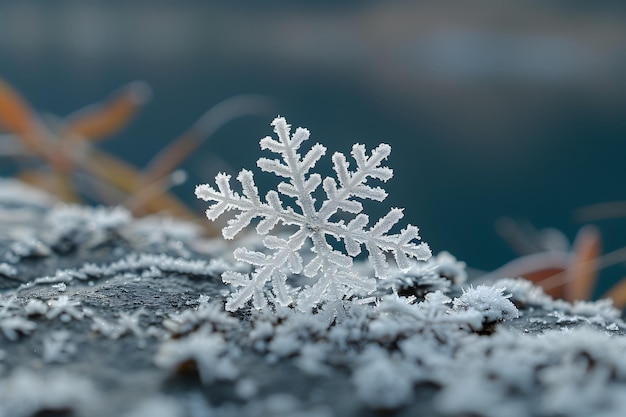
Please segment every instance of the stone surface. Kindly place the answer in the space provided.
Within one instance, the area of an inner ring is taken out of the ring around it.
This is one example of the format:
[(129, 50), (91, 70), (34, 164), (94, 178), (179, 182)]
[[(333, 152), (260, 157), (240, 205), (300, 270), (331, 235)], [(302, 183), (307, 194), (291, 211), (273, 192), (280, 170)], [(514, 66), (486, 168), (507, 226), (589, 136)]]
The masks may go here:
[(18, 193), (9, 201), (1, 201), (0, 283), (0, 416), (7, 416), (284, 416), (468, 416), (624, 415), (626, 404), (617, 393), (626, 388), (625, 327), (617, 312), (604, 302), (572, 304), (553, 300), (525, 281), (506, 280), (495, 284), (488, 296), (502, 309), (487, 315), (467, 296), (459, 303), (463, 284), (450, 275), (450, 264), (457, 260), (443, 257), (433, 260), (430, 269), (417, 266), (412, 273), (395, 275), (397, 296), (383, 286), (375, 300), (363, 303), (355, 299), (324, 306), (309, 314), (287, 308), (258, 312), (247, 308), (230, 314), (223, 309), (229, 290), (219, 278), (223, 270), (241, 267), (232, 263), (230, 246), (221, 240), (208, 241), (185, 224), (162, 220), (134, 220), (121, 209), (98, 209), (38, 203)]

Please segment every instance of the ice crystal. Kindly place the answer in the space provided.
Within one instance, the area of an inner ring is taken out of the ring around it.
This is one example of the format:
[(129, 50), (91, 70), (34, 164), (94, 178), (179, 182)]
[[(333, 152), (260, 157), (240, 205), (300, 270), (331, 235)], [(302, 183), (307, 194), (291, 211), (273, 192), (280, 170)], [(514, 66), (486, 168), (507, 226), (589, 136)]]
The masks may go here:
[(179, 313), (173, 314), (163, 322), (163, 326), (172, 333), (180, 335), (189, 333), (201, 326), (205, 326), (216, 332), (224, 332), (239, 328), (240, 323), (234, 318), (228, 315), (223, 309), (222, 304), (211, 304), (207, 302), (202, 302), (194, 309), (188, 309)]
[(434, 337), (442, 343), (446, 343), (450, 339), (455, 337), (462, 333), (468, 333), (473, 330), (478, 331), (482, 329), (483, 314), (472, 308), (465, 310), (454, 310), (449, 307), (453, 300), (445, 295), (440, 290), (426, 295), (425, 301), (414, 304), (404, 297), (388, 296), (383, 299), (378, 308), (381, 315), (370, 323), (369, 328), (371, 334), (378, 340), (395, 340), (401, 335), (420, 333), (425, 337)]
[(20, 315), (22, 310), (17, 301), (15, 296), (7, 297), (5, 298), (0, 295), (0, 332), (8, 339), (12, 341), (16, 341), (20, 335), (28, 335), (36, 328), (36, 324), (26, 319)]
[(112, 263), (104, 265), (98, 265), (90, 263), (85, 263), (79, 268), (56, 271), (54, 275), (35, 278), (27, 284), (23, 284), (20, 289), (28, 288), (32, 285), (45, 285), (59, 283), (70, 283), (76, 279), (84, 281), (92, 279), (102, 279), (120, 275), (131, 274), (137, 276), (158, 278), (167, 275), (184, 275), (192, 277), (203, 277), (212, 276), (223, 270), (224, 265), (218, 261), (189, 260), (182, 258), (171, 257), (163, 254), (137, 254), (133, 253)]
[[(332, 158), (337, 179), (310, 172), (327, 149), (317, 143), (303, 156), (299, 153), (301, 144), (309, 138), (309, 131), (299, 127), (292, 136), (285, 118), (278, 117), (272, 123), (279, 140), (267, 136), (260, 141), (261, 148), (279, 154), (281, 159), (260, 158), (256, 163), (261, 170), (286, 179), (262, 199), (256, 186), (252, 172), (244, 169), (236, 176), (242, 187), (243, 195), (231, 190), (230, 175), (219, 173), (216, 178), (217, 189), (208, 184), (200, 185), (196, 188), (196, 197), (212, 203), (206, 213), (209, 219), (215, 220), (225, 212), (233, 210), (237, 213), (223, 230), (223, 236), (231, 240), (255, 218), (261, 219), (256, 228), (257, 234), (265, 236), (263, 243), (270, 254), (238, 247), (234, 253), (236, 259), (254, 266), (252, 274), (227, 271), (222, 277), (224, 282), (237, 288), (225, 305), (228, 310), (235, 311), (251, 299), (255, 308), (262, 308), (270, 303), (286, 306), (295, 302), (301, 310), (308, 309), (325, 301), (332, 301), (356, 294), (369, 294), (377, 288), (375, 278), (361, 276), (352, 268), (353, 260), (366, 247), (376, 278), (388, 278), (387, 253), (392, 253), (400, 270), (407, 270), (410, 266), (409, 258), (424, 260), (430, 258), (430, 248), (424, 243), (419, 243), (418, 227), (410, 225), (395, 235), (388, 233), (403, 216), (402, 209), (393, 208), (373, 225), (368, 227), (369, 217), (362, 212), (361, 200), (383, 201), (387, 194), (382, 188), (367, 185), (369, 178), (386, 181), (394, 175), (391, 169), (380, 164), (390, 155), (391, 147), (386, 144), (378, 145), (368, 157), (364, 145), (354, 144), (351, 154), (357, 165), (352, 171), (345, 156), (337, 151)], [(295, 291), (287, 282), (287, 273), (300, 274), (312, 279), (313, 284), (302, 289), (294, 300)], [(295, 232), (285, 238), (271, 233), (277, 225), (281, 224), (295, 228)], [(321, 184), (327, 199), (317, 205), (314, 195)], [(329, 236), (344, 243), (345, 251), (336, 250), (328, 241)], [(313, 257), (305, 262), (301, 253), (309, 240)], [(355, 215), (348, 223), (336, 218), (340, 212)], [(284, 198), (295, 200), (295, 206), (286, 205)], [(269, 282), (272, 287), (272, 294), (268, 294), (264, 289)]]
[(63, 330), (53, 332), (43, 339), (43, 358), (46, 363), (64, 363), (69, 361), (71, 356), (77, 352), (77, 345), (71, 342), (72, 335), (69, 331)]
[(140, 323), (141, 317), (147, 315), (146, 311), (142, 308), (140, 308), (131, 313), (129, 312), (119, 311), (117, 314), (117, 323), (112, 323), (107, 321), (100, 317), (92, 317), (93, 322), (92, 326), (92, 330), (96, 331), (112, 339), (118, 339), (125, 335), (133, 335), (137, 337), (143, 337), (145, 332)]
[(445, 294), (449, 292), (452, 287), (460, 286), (466, 280), (465, 263), (458, 261), (454, 256), (449, 253), (444, 251), (430, 258), (425, 262), (412, 261), (409, 269), (405, 271), (392, 271), (390, 275), (390, 279), (381, 283), (381, 290), (391, 287), (394, 293), (406, 297), (414, 296), (418, 299), (423, 300), (426, 295), (431, 292), (440, 291)]
[(6, 338), (12, 341), (17, 340), (20, 334), (27, 335), (31, 333), (36, 327), (35, 323), (29, 321), (22, 317), (18, 316), (8, 316), (6, 317), (0, 317), (0, 331), (4, 334)]
[(518, 317), (518, 310), (510, 300), (511, 294), (504, 295), (505, 288), (498, 288), (484, 285), (480, 285), (463, 291), (462, 295), (454, 300), (453, 304), (455, 309), (464, 310), (473, 309), (481, 313), (485, 322), (492, 322), (510, 319)]
[(56, 300), (52, 300), (48, 301), (48, 305), (50, 308), (45, 315), (49, 320), (59, 316), (63, 322), (69, 322), (73, 318), (77, 320), (82, 320), (84, 314), (76, 307), (80, 306), (80, 302), (76, 300), (70, 300), (67, 295), (63, 295)]
[(552, 303), (552, 298), (544, 292), (542, 288), (523, 278), (504, 278), (497, 281), (497, 285), (505, 288), (506, 291), (511, 294), (510, 300), (519, 307), (530, 306), (535, 306)]

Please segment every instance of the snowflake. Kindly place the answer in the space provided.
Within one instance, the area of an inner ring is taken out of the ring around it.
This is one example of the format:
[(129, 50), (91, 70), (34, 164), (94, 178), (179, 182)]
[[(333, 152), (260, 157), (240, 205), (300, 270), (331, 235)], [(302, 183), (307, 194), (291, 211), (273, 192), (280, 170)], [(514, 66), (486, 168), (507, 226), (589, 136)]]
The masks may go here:
[(77, 352), (77, 345), (71, 342), (72, 336), (71, 332), (63, 330), (53, 332), (43, 339), (43, 360), (47, 363), (64, 363), (69, 361), (71, 356)]
[(36, 324), (22, 317), (18, 316), (10, 316), (8, 317), (0, 317), (0, 330), (6, 337), (8, 339), (12, 341), (16, 341), (19, 337), (20, 334), (27, 335), (31, 333), (36, 328)]
[(92, 316), (93, 323), (91, 328), (105, 336), (114, 339), (118, 339), (123, 336), (128, 335), (132, 335), (140, 338), (144, 336), (145, 333), (141, 326), (140, 319), (148, 314), (143, 307), (131, 313), (122, 311), (117, 312), (117, 322), (113, 323), (109, 322), (102, 318), (97, 316)]
[(62, 322), (69, 322), (73, 318), (77, 320), (82, 320), (84, 314), (78, 309), (76, 307), (80, 306), (80, 302), (75, 300), (70, 300), (67, 295), (62, 295), (56, 300), (49, 300), (48, 305), (50, 308), (45, 315), (47, 319), (53, 319), (59, 316)]
[[(319, 174), (310, 172), (327, 149), (317, 143), (302, 157), (298, 152), (301, 144), (309, 138), (309, 131), (300, 127), (290, 137), (290, 127), (284, 118), (278, 117), (272, 122), (279, 141), (267, 136), (260, 141), (261, 147), (280, 155), (282, 160), (261, 158), (256, 163), (262, 170), (287, 179), (278, 185), (277, 191), (271, 190), (261, 199), (251, 171), (243, 169), (237, 177), (243, 189), (243, 196), (231, 190), (229, 174), (219, 173), (216, 178), (217, 190), (208, 184), (199, 185), (196, 189), (196, 197), (212, 203), (206, 212), (208, 219), (214, 220), (227, 211), (233, 210), (238, 212), (222, 231), (225, 239), (231, 239), (257, 217), (261, 219), (256, 228), (258, 234), (264, 236), (263, 243), (269, 254), (238, 247), (234, 253), (237, 260), (250, 264), (255, 268), (251, 275), (228, 271), (222, 277), (223, 281), (237, 288), (226, 303), (227, 310), (235, 311), (251, 299), (256, 308), (262, 308), (270, 302), (285, 306), (295, 302), (300, 309), (306, 310), (325, 301), (331, 301), (358, 294), (369, 294), (377, 288), (375, 278), (361, 276), (352, 268), (353, 260), (366, 247), (376, 278), (388, 278), (387, 253), (392, 253), (399, 268), (406, 271), (410, 266), (409, 257), (424, 261), (432, 255), (427, 244), (419, 242), (418, 227), (409, 225), (397, 234), (387, 234), (403, 216), (403, 209), (393, 208), (372, 226), (368, 228), (369, 218), (362, 211), (361, 200), (383, 201), (387, 194), (383, 189), (366, 184), (369, 178), (386, 181), (392, 177), (393, 171), (380, 163), (390, 155), (391, 147), (382, 143), (367, 156), (364, 145), (354, 144), (351, 154), (357, 165), (353, 172), (343, 153), (334, 153), (332, 160), (337, 179), (328, 177), (323, 180)], [(296, 291), (287, 282), (287, 273), (300, 274), (312, 279), (313, 284), (301, 289), (295, 301), (293, 297)], [(269, 234), (280, 223), (297, 229), (287, 237)], [(311, 243), (313, 256), (304, 263), (301, 253), (308, 239)], [(321, 184), (327, 199), (317, 206), (313, 195)], [(345, 252), (335, 249), (328, 241), (329, 236), (344, 243)], [(349, 223), (336, 218), (339, 212), (354, 214)], [(285, 205), (282, 196), (295, 200), (295, 207)], [(269, 282), (272, 287), (272, 294), (268, 294), (264, 289)]]

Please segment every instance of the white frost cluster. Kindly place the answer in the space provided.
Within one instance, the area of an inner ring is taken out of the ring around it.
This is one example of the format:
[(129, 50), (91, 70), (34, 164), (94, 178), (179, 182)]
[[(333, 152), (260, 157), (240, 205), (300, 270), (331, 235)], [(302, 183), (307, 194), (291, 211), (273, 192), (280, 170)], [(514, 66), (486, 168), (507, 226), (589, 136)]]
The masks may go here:
[(0, 332), (9, 340), (14, 341), (18, 339), (20, 335), (28, 335), (34, 331), (36, 327), (36, 324), (26, 319), (22, 314), (22, 309), (17, 301), (15, 296), (4, 296), (0, 295)]
[(497, 285), (504, 288), (507, 292), (511, 294), (511, 301), (515, 303), (519, 306), (537, 306), (552, 302), (552, 298), (544, 292), (544, 290), (539, 286), (535, 285), (529, 280), (519, 277), (521, 278), (504, 278), (497, 281)]
[(214, 334), (204, 330), (193, 333), (181, 339), (171, 340), (166, 342), (161, 345), (155, 357), (155, 363), (160, 367), (169, 369), (173, 368), (177, 368), (191, 361), (194, 363), (201, 380), (205, 384), (209, 384), (217, 380), (234, 380), (238, 375), (239, 371), (229, 355), (228, 345), (220, 334)]
[(7, 378), (0, 380), (0, 416), (25, 417), (48, 414), (53, 415), (61, 412), (70, 415), (79, 415), (84, 416), (91, 415), (101, 407), (100, 396), (90, 380), (68, 372), (60, 371), (42, 373), (21, 368), (16, 370)]
[(454, 300), (453, 304), (456, 309), (466, 310), (471, 309), (478, 311), (482, 314), (484, 322), (492, 322), (510, 319), (518, 317), (518, 311), (514, 304), (509, 299), (511, 295), (504, 295), (505, 288), (499, 288), (492, 286), (480, 285), (463, 291), (462, 295)]
[[(303, 156), (299, 153), (300, 147), (309, 137), (309, 130), (299, 128), (290, 136), (290, 127), (284, 118), (278, 117), (272, 123), (279, 140), (267, 136), (260, 141), (261, 147), (279, 155), (280, 159), (260, 158), (256, 163), (262, 170), (286, 179), (261, 199), (251, 171), (242, 170), (237, 177), (242, 187), (243, 195), (231, 190), (229, 174), (219, 173), (216, 178), (217, 190), (207, 183), (196, 188), (196, 197), (212, 203), (206, 213), (209, 219), (215, 220), (225, 212), (233, 210), (237, 213), (223, 230), (223, 236), (230, 240), (256, 218), (261, 219), (256, 228), (259, 234), (265, 236), (263, 243), (269, 254), (244, 248), (235, 249), (235, 258), (255, 267), (251, 275), (237, 272), (225, 272), (223, 281), (237, 288), (227, 302), (226, 309), (234, 312), (251, 299), (255, 308), (262, 308), (270, 303), (284, 306), (294, 303), (301, 309), (306, 310), (324, 301), (331, 301), (355, 294), (369, 294), (377, 288), (375, 278), (361, 276), (352, 268), (353, 258), (361, 253), (364, 245), (377, 278), (388, 278), (387, 253), (392, 253), (400, 269), (405, 270), (410, 267), (410, 257), (425, 261), (432, 254), (426, 243), (419, 243), (418, 227), (409, 225), (397, 234), (388, 233), (403, 216), (402, 210), (396, 207), (370, 227), (370, 218), (362, 212), (361, 200), (383, 201), (387, 194), (382, 188), (367, 185), (369, 178), (386, 181), (392, 177), (393, 171), (380, 163), (390, 155), (391, 147), (382, 143), (368, 155), (364, 146), (359, 144), (353, 146), (351, 154), (356, 164), (353, 171), (343, 153), (335, 153), (332, 158), (336, 178), (322, 178), (319, 174), (310, 172), (327, 149), (317, 143)], [(298, 295), (287, 282), (287, 273), (301, 274), (312, 279), (312, 285), (300, 290)], [(295, 228), (295, 232), (285, 237), (270, 233), (281, 223)], [(304, 261), (301, 253), (308, 239), (311, 243), (312, 258)], [(321, 185), (325, 194), (325, 201), (317, 205), (313, 195)], [(345, 253), (334, 248), (328, 241), (329, 237), (343, 242)], [(335, 218), (339, 212), (355, 215), (349, 222)], [(295, 200), (295, 207), (286, 205), (285, 198)], [(265, 288), (270, 282), (273, 294), (268, 294)]]
[(45, 220), (46, 228), (45, 241), (51, 246), (57, 245), (65, 238), (84, 245), (88, 248), (94, 247), (103, 243), (108, 239), (111, 232), (120, 229), (130, 224), (132, 217), (129, 211), (122, 207), (116, 207), (112, 208), (100, 207), (93, 208), (74, 205), (57, 205), (49, 212)]

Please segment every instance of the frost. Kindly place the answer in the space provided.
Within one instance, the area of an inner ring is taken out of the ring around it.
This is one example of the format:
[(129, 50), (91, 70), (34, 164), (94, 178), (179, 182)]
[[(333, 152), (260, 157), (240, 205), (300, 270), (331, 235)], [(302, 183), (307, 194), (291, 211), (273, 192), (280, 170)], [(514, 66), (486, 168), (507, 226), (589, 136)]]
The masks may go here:
[[(280, 155), (280, 159), (260, 158), (256, 163), (262, 170), (286, 179), (261, 199), (251, 171), (242, 170), (237, 177), (244, 191), (241, 195), (231, 189), (229, 175), (221, 173), (216, 176), (217, 189), (207, 184), (196, 187), (196, 197), (212, 203), (206, 212), (208, 219), (215, 220), (225, 212), (233, 210), (236, 214), (222, 231), (225, 238), (231, 239), (256, 218), (261, 219), (256, 228), (258, 234), (265, 236), (263, 243), (270, 254), (238, 247), (234, 253), (236, 259), (254, 266), (252, 274), (226, 272), (221, 279), (237, 289), (227, 301), (226, 309), (234, 312), (252, 298), (254, 307), (261, 309), (270, 303), (285, 306), (295, 302), (300, 309), (306, 310), (326, 301), (338, 300), (356, 294), (371, 294), (376, 288), (376, 279), (358, 275), (352, 266), (353, 260), (365, 247), (377, 278), (388, 278), (387, 253), (392, 253), (400, 269), (407, 270), (410, 266), (409, 258), (424, 260), (430, 258), (430, 248), (424, 243), (417, 243), (419, 236), (417, 227), (409, 225), (397, 234), (388, 234), (403, 216), (402, 209), (394, 208), (370, 227), (370, 218), (362, 212), (361, 200), (383, 201), (387, 194), (382, 188), (367, 185), (369, 178), (386, 181), (393, 176), (392, 170), (380, 164), (390, 155), (391, 147), (381, 143), (368, 157), (364, 145), (354, 144), (351, 154), (357, 164), (353, 171), (343, 153), (335, 153), (332, 158), (336, 178), (322, 178), (319, 174), (310, 172), (327, 149), (316, 143), (303, 157), (299, 152), (301, 144), (309, 138), (309, 130), (299, 128), (290, 136), (290, 128), (285, 119), (278, 117), (272, 123), (279, 140), (266, 137), (260, 141), (261, 148)], [(300, 289), (298, 295), (286, 281), (288, 272), (311, 278), (312, 285)], [(279, 223), (296, 229), (290, 236), (282, 237), (271, 233)], [(303, 259), (302, 251), (308, 240), (311, 244), (312, 259)], [(317, 205), (314, 195), (321, 184), (326, 199)], [(328, 239), (343, 241), (345, 252), (336, 249), (329, 243)], [(354, 215), (350, 221), (336, 219), (339, 213)], [(295, 199), (295, 206), (286, 205), (285, 199)], [(273, 294), (268, 294), (264, 289), (270, 282)]]
[(6, 317), (19, 310), (20, 308), (19, 304), (17, 303), (17, 299), (15, 295), (7, 296), (0, 295), (0, 317)]
[(17, 369), (7, 378), (0, 381), (0, 416), (25, 417), (40, 415), (55, 415), (60, 412), (71, 415), (90, 415), (100, 406), (98, 394), (90, 381), (75, 375), (61, 371), (44, 373), (23, 369)]
[(406, 297), (414, 296), (419, 299), (424, 299), (425, 295), (431, 292), (440, 291), (445, 294), (449, 292), (452, 287), (458, 287), (466, 280), (467, 276), (465, 269), (465, 263), (457, 261), (455, 257), (449, 253), (444, 251), (430, 258), (425, 262), (412, 261), (409, 269), (405, 271), (396, 270), (391, 273), (390, 279), (382, 283), (381, 288), (390, 287), (399, 295)]
[(24, 307), (24, 311), (27, 315), (32, 316), (43, 316), (48, 310), (48, 305), (42, 301), (33, 298), (29, 300)]
[(603, 326), (614, 324), (617, 321), (621, 323), (621, 311), (615, 308), (611, 299), (603, 299), (592, 301), (578, 300), (572, 303), (558, 299), (553, 299), (544, 292), (542, 288), (525, 279), (521, 278), (512, 279), (506, 278), (497, 281), (495, 285), (503, 288), (512, 295), (510, 300), (515, 303), (518, 307), (533, 306), (542, 306), (553, 310), (552, 316), (563, 316), (563, 320), (572, 322), (577, 321), (583, 321), (589, 323), (594, 323)]
[(427, 294), (425, 301), (413, 304), (408, 299), (392, 296), (385, 297), (378, 308), (381, 315), (370, 323), (370, 331), (375, 339), (392, 341), (398, 339), (400, 335), (405, 336), (419, 333), (427, 337), (433, 337), (441, 343), (447, 343), (450, 339), (464, 333), (482, 329), (482, 314), (474, 309), (456, 311), (449, 307), (453, 300), (439, 291), (435, 292)]
[(164, 342), (159, 349), (155, 357), (155, 363), (161, 368), (174, 369), (183, 368), (191, 362), (195, 367), (203, 384), (209, 384), (217, 380), (234, 380), (238, 374), (238, 369), (231, 360), (232, 355), (226, 355), (229, 351), (227, 344), (222, 336), (218, 334), (211, 334), (205, 329), (179, 339)]
[(172, 399), (159, 396), (144, 401), (134, 408), (128, 413), (123, 415), (125, 417), (181, 417), (185, 415), (182, 409), (178, 402)]
[(607, 298), (595, 301), (591, 301), (579, 300), (574, 302), (569, 310), (569, 313), (595, 318), (604, 324), (602, 321), (613, 322), (621, 318), (622, 312), (613, 306), (613, 301)]
[(20, 315), (21, 311), (21, 307), (17, 302), (15, 296), (8, 297), (6, 298), (0, 295), (0, 330), (6, 338), (12, 341), (16, 341), (20, 335), (28, 335), (36, 328), (36, 324), (28, 320)]
[(132, 313), (128, 313), (123, 311), (118, 312), (117, 326), (119, 330), (115, 336), (116, 339), (126, 334), (132, 334), (139, 337), (143, 336), (143, 331), (140, 324), (140, 317), (147, 314), (143, 308), (140, 308)]
[(396, 409), (409, 402), (413, 393), (413, 380), (409, 371), (405, 363), (393, 361), (388, 354), (380, 349), (373, 349), (368, 352), (364, 353), (361, 359), (366, 361), (365, 365), (360, 367), (353, 375), (353, 381), (356, 386), (357, 391), (357, 395), (361, 401), (373, 409), (390, 410)]
[[(333, 417), (334, 413), (331, 410), (324, 406), (307, 407), (305, 403), (293, 395), (286, 393), (276, 393), (263, 398), (249, 402), (244, 407), (234, 407), (236, 406), (225, 407), (215, 410), (216, 417), (228, 417), (232, 416), (251, 417), (264, 417), (268, 416), (279, 417)], [(207, 413), (202, 413), (201, 416)]]
[(0, 181), (0, 205), (10, 207), (15, 207), (21, 209), (25, 207), (45, 209), (57, 202), (56, 198), (49, 194), (15, 179), (2, 178)]
[(230, 331), (239, 328), (240, 324), (235, 318), (229, 316), (223, 309), (222, 305), (212, 304), (206, 302), (202, 302), (202, 297), (199, 305), (194, 309), (187, 309), (180, 313), (173, 314), (163, 322), (163, 326), (171, 332), (178, 335), (189, 333), (202, 326), (210, 329), (213, 331)]
[(72, 205), (58, 205), (53, 208), (45, 218), (46, 230), (44, 241), (50, 246), (61, 252), (72, 250), (78, 245), (82, 245), (89, 249), (105, 243), (118, 230), (128, 225), (132, 219), (130, 212), (124, 208), (120, 207), (109, 208), (101, 207), (94, 208)]
[(26, 235), (20, 235), (14, 240), (9, 249), (4, 255), (6, 260), (11, 263), (18, 263), (22, 258), (37, 257), (45, 257), (50, 255), (51, 251), (48, 246), (34, 236)]
[(159, 215), (152, 215), (135, 220), (130, 227), (132, 234), (147, 239), (151, 243), (163, 243), (169, 240), (186, 241), (196, 239), (201, 235), (202, 228), (198, 225), (193, 223)]
[(202, 260), (189, 260), (161, 254), (132, 254), (110, 264), (102, 265), (87, 263), (80, 268), (57, 271), (54, 275), (37, 278), (30, 282), (19, 287), (20, 290), (33, 285), (61, 283), (69, 283), (76, 279), (84, 281), (90, 279), (101, 279), (130, 273), (144, 277), (151, 277), (156, 278), (161, 277), (165, 274), (175, 274), (196, 277), (208, 277), (213, 276), (223, 269), (224, 265), (216, 261), (207, 262)]
[(506, 320), (518, 317), (518, 311), (512, 302), (508, 300), (512, 295), (504, 295), (505, 288), (498, 288), (484, 285), (480, 285), (475, 288), (471, 288), (464, 290), (462, 295), (459, 298), (455, 299), (453, 304), (455, 309), (464, 310), (472, 309), (480, 312), (483, 316), (484, 322), (493, 322), (502, 320)]
[(119, 231), (122, 236), (127, 240), (132, 243), (133, 247), (151, 251), (161, 251), (166, 250), (185, 258), (191, 257), (191, 252), (187, 249), (186, 244), (197, 242), (202, 230), (200, 226), (196, 224), (160, 215), (153, 215), (137, 219)]
[(544, 292), (542, 288), (533, 284), (532, 282), (523, 278), (504, 278), (497, 281), (496, 285), (505, 289), (511, 296), (510, 300), (520, 307), (528, 305), (532, 306), (545, 304), (551, 302), (552, 298)]
[(15, 277), (17, 274), (17, 269), (10, 265), (6, 263), (0, 263), (0, 274), (11, 278)]
[(489, 416), (511, 415), (520, 417), (529, 415), (548, 416), (556, 415), (579, 416), (599, 415), (614, 416), (623, 415), (624, 401), (616, 401), (615, 393), (626, 385), (626, 364), (623, 360), (626, 344), (623, 338), (616, 338), (590, 328), (578, 328), (570, 331), (550, 330), (542, 335), (527, 335), (514, 333), (510, 331), (498, 331), (488, 338), (476, 337), (467, 340), (448, 361), (436, 371), (443, 377), (442, 390), (437, 396), (436, 403), (441, 411), (455, 415), (477, 414)]
[(68, 322), (72, 320), (72, 318), (78, 320), (82, 320), (83, 316), (83, 312), (76, 307), (80, 306), (80, 301), (70, 300), (67, 295), (63, 295), (56, 300), (52, 300), (48, 301), (49, 310), (45, 314), (46, 318), (51, 319), (58, 317), (64, 322)]
[(447, 278), (455, 285), (462, 285), (467, 279), (466, 265), (465, 262), (459, 261), (453, 255), (446, 251), (442, 251), (434, 257), (429, 260), (429, 263), (432, 263), (436, 265), (436, 270), (439, 275)]
[(62, 330), (53, 332), (43, 340), (43, 358), (46, 363), (64, 363), (69, 361), (70, 357), (77, 352), (77, 346), (70, 341), (72, 336), (72, 334), (68, 331)]
[(27, 335), (31, 333), (36, 327), (36, 324), (23, 318), (19, 316), (9, 316), (7, 317), (0, 317), (0, 329), (7, 339), (13, 341), (17, 340), (20, 334)]
[(253, 379), (249, 378), (245, 378), (238, 381), (235, 386), (235, 391), (238, 396), (244, 400), (248, 400), (252, 398), (258, 394), (259, 388), (257, 384)]
[(92, 317), (93, 322), (92, 326), (92, 330), (96, 331), (112, 339), (118, 339), (123, 336), (129, 334), (138, 337), (143, 337), (145, 333), (140, 324), (140, 318), (148, 313), (142, 308), (140, 308), (131, 313), (122, 311), (117, 312), (117, 319), (115, 323), (108, 322), (102, 318), (96, 316)]

